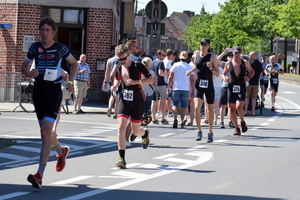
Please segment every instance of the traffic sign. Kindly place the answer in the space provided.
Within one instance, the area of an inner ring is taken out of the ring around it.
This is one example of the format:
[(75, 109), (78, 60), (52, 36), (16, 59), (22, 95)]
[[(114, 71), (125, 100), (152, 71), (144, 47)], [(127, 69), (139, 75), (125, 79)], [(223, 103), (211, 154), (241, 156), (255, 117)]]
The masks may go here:
[[(163, 1), (159, 1), (161, 2), (161, 10), (157, 12), (161, 12), (161, 20), (162, 20), (166, 17), (168, 10), (166, 5)], [(151, 20), (152, 18), (152, 1), (150, 1), (146, 6), (145, 10), (146, 12), (147, 17)]]

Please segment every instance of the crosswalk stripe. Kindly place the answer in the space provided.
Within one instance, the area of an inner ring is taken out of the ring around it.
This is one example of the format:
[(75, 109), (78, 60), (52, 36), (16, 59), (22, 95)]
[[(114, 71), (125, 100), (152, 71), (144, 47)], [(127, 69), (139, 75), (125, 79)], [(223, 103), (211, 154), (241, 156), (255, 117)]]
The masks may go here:
[(0, 199), (3, 200), (10, 199), (11, 198), (18, 197), (24, 195), (29, 194), (29, 192), (15, 192), (13, 193), (12, 193), (0, 196)]
[(168, 134), (164, 134), (157, 137), (166, 137), (171, 136), (176, 134), (174, 133), (166, 133)]
[(199, 145), (186, 149), (189, 150), (194, 150), (203, 148), (207, 147), (204, 145)]
[(29, 147), (17, 145), (13, 145), (9, 148), (11, 148), (19, 150), (32, 152), (36, 153), (40, 153), (40, 148)]

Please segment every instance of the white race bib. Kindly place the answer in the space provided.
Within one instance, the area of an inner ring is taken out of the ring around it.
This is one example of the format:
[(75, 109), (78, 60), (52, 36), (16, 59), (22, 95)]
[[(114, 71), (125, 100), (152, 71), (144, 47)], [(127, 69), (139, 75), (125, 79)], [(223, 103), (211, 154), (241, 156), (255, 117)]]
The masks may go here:
[(133, 90), (128, 90), (124, 89), (123, 94), (123, 99), (127, 101), (133, 101)]
[(241, 89), (240, 85), (233, 85), (233, 89), (232, 92), (235, 93), (240, 93)]
[(199, 87), (202, 88), (208, 88), (208, 80), (206, 80), (200, 79), (199, 83)]
[(45, 72), (44, 76), (44, 80), (49, 81), (53, 81), (57, 79), (57, 70), (55, 69), (46, 69)]
[(273, 84), (278, 84), (278, 79), (277, 78), (273, 78)]

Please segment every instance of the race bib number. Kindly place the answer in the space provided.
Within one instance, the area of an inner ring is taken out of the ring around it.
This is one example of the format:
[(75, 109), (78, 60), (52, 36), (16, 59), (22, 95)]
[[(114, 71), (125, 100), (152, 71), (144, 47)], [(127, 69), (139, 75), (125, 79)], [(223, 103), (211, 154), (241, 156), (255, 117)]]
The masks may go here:
[(127, 90), (125, 89), (123, 93), (123, 96), (124, 100), (129, 101), (133, 101), (133, 90)]
[(208, 80), (206, 80), (200, 79), (199, 83), (199, 87), (202, 88), (208, 88)]
[(278, 84), (278, 79), (277, 78), (273, 78), (273, 84)]
[(240, 93), (241, 89), (240, 85), (233, 85), (233, 91), (232, 89), (233, 93)]
[(269, 80), (269, 76), (264, 75), (266, 76), (264, 76), (264, 81), (268, 81)]
[(44, 80), (49, 81), (53, 81), (57, 79), (57, 70), (55, 69), (46, 69), (45, 72), (44, 76)]

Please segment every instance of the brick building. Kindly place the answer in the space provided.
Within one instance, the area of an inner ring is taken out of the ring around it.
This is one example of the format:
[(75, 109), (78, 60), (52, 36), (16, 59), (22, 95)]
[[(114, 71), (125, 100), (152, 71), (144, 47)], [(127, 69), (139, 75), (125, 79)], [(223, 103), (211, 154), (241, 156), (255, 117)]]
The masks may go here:
[[(88, 92), (88, 99), (94, 101), (102, 101), (103, 97), (101, 89), (101, 86), (105, 70), (104, 61), (110, 57), (111, 46), (119, 44), (120, 36), (120, 30), (121, 8), (124, 4), (119, 0), (87, 0), (89, 1), (75, 0), (62, 1), (60, 0), (17, 0), (13, 1), (7, 0), (0, 0), (0, 61), (1, 71), (6, 71), (19, 72), (24, 58), (31, 43), (40, 40), (38, 29), (38, 25), (41, 17), (48, 16), (52, 17), (57, 22), (58, 30), (55, 40), (68, 46), (71, 52), (77, 60), (82, 53), (87, 54), (87, 62), (90, 66), (91, 70), (91, 88)], [(66, 61), (63, 66), (66, 70), (68, 67)], [(21, 81), (27, 81), (27, 77), (23, 77)]]

